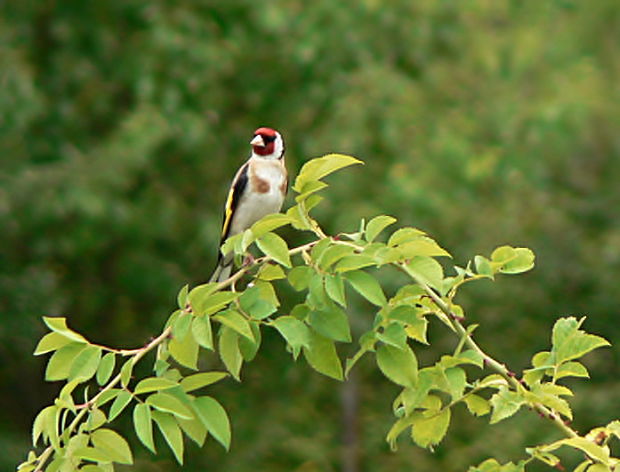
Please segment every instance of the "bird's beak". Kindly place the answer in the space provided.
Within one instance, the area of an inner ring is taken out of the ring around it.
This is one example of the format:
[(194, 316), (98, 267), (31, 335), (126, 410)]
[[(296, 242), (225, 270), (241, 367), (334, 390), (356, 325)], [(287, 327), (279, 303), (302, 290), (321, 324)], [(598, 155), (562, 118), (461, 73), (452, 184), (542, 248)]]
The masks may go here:
[(256, 135), (250, 142), (251, 145), (253, 146), (257, 146), (264, 147), (265, 145), (264, 141), (261, 135), (259, 134), (260, 135)]

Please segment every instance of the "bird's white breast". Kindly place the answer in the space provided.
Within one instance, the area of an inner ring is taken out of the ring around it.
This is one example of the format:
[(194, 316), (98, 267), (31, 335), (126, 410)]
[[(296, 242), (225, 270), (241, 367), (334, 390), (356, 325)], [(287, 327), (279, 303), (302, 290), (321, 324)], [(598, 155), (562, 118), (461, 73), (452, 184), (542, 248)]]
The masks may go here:
[(229, 235), (238, 234), (266, 215), (279, 212), (282, 206), (284, 198), (282, 190), (286, 183), (286, 176), (280, 161), (262, 161), (251, 162), (248, 171), (248, 181), (245, 192), (241, 198), (232, 221)]

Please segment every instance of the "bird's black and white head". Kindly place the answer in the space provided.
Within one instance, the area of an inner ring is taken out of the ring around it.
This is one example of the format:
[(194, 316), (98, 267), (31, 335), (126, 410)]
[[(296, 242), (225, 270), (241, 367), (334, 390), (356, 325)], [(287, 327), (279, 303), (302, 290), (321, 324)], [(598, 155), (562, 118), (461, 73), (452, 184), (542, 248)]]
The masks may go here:
[(250, 143), (252, 147), (252, 157), (257, 157), (265, 159), (272, 159), (277, 160), (283, 158), (285, 149), (283, 139), (279, 132), (271, 128), (265, 127), (261, 127), (256, 130)]

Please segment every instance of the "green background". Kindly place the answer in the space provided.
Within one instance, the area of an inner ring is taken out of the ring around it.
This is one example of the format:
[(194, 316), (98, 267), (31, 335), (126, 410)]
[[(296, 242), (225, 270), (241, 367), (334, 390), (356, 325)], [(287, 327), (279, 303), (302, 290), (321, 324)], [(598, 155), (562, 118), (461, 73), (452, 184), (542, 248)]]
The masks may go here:
[[(118, 347), (139, 347), (160, 330), (182, 285), (205, 282), (214, 264), (223, 202), (231, 177), (247, 155), (252, 131), (262, 124), (280, 129), (287, 143), (287, 163), (292, 176), (308, 158), (331, 152), (348, 153), (365, 161), (366, 165), (337, 173), (316, 216), (329, 232), (355, 231), (361, 219), (384, 213), (427, 231), (461, 263), (503, 244), (531, 247), (537, 255), (537, 269), (525, 275), (471, 286), (460, 297), (483, 347), (518, 371), (528, 366), (532, 353), (548, 347), (552, 322), (561, 315), (589, 315), (585, 328), (620, 346), (619, 300), (620, 264), (620, 4), (617, 0), (553, 1), (313, 0), (243, 1), (25, 0), (2, 2), (0, 14), (0, 469), (11, 470), (29, 450), (29, 426), (37, 411), (52, 401), (60, 386), (42, 382), (45, 359), (30, 356), (44, 329), (42, 314), (68, 316), (70, 326), (94, 341)], [(281, 338), (267, 332), (258, 358), (244, 369), (241, 385), (229, 379), (211, 390), (231, 413), (234, 446), (228, 455), (212, 440), (202, 450), (187, 442), (185, 471), (362, 471), (461, 470), (492, 455), (503, 461), (521, 459), (524, 447), (558, 437), (552, 425), (526, 412), (490, 428), (486, 418), (473, 419), (458, 406), (448, 437), (433, 453), (417, 448), (404, 438), (397, 453), (391, 452), (383, 439), (392, 421), (391, 402), (399, 389), (385, 381), (370, 361), (362, 362), (352, 381), (344, 385), (318, 375), (301, 359), (293, 364)], [(615, 346), (585, 358), (593, 380), (569, 382), (577, 390), (575, 429), (582, 431), (620, 415), (619, 348)], [(150, 456), (129, 432), (138, 471), (180, 471), (162, 440), (158, 442), (159, 456)], [(430, 331), (431, 348), (418, 348), (421, 361), (431, 362), (456, 342), (444, 327), (434, 323)], [(351, 318), (358, 331), (373, 319), (369, 306), (358, 304)], [(347, 434), (355, 436), (353, 453), (343, 446)], [(302, 240), (296, 234), (282, 233), (293, 244)], [(385, 278), (388, 294), (395, 288), (389, 274)], [(126, 419), (112, 425), (128, 432)]]

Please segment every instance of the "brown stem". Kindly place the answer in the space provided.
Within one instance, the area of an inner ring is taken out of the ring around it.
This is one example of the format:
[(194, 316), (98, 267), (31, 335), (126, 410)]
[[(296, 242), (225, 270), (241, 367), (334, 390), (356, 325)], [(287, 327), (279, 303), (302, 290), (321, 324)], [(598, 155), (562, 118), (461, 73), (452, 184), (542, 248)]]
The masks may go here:
[[(456, 331), (461, 337), (465, 339), (465, 344), (480, 355), (483, 358), (484, 364), (502, 376), (506, 380), (514, 390), (519, 391), (526, 388), (505, 365), (500, 363), (485, 352), (479, 346), (461, 323), (461, 319), (452, 312), (444, 300), (430, 287), (414, 275), (409, 272), (407, 272), (426, 292), (440, 310), (447, 315)], [(533, 402), (532, 407), (542, 416), (551, 419), (556, 426), (569, 438), (580, 437), (577, 432), (564, 423), (559, 414), (553, 412), (543, 404)]]

